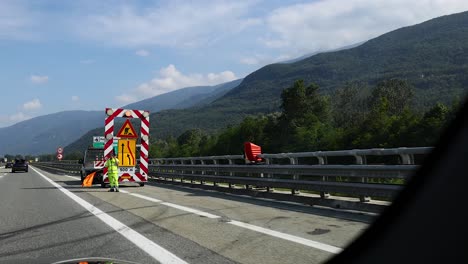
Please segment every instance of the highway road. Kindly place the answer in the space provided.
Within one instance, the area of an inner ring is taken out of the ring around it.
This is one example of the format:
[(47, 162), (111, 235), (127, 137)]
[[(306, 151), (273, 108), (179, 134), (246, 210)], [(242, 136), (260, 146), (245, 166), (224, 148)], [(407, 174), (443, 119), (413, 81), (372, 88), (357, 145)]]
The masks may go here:
[(361, 213), (350, 212), (227, 194), (176, 186), (149, 184), (141, 188), (136, 184), (123, 184), (119, 193), (111, 193), (97, 185), (90, 188), (81, 188), (79, 177), (54, 174), (30, 166), (29, 173), (10, 173), (10, 169), (0, 168), (0, 263), (49, 263), (67, 259), (87, 257), (105, 257), (145, 263), (321, 263), (341, 250), (369, 225), (375, 216)]

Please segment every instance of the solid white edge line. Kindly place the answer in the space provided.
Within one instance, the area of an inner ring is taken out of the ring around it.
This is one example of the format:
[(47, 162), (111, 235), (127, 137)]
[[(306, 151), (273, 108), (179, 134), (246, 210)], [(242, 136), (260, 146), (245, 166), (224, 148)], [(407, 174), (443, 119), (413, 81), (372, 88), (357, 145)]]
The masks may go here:
[(299, 237), (276, 231), (269, 229), (264, 228), (239, 221), (232, 220), (227, 223), (237, 226), (252, 230), (258, 232), (268, 235), (276, 237), (287, 240), (318, 249), (332, 253), (336, 254), (341, 252), (343, 249), (326, 244)]
[[(273, 230), (250, 224), (234, 220), (227, 222), (233, 225), (251, 230), (275, 237), (283, 239), (318, 249), (332, 253), (336, 254), (341, 252), (342, 248), (337, 247), (326, 244), (319, 242), (288, 234)], [(222, 218), (219, 216), (194, 209), (188, 207), (167, 202), (143, 195), (126, 191), (121, 189), (120, 192), (128, 194), (145, 200), (157, 203), (180, 210), (213, 219)]]
[(163, 264), (168, 263), (175, 263), (186, 264), (186, 262), (167, 250), (132, 229), (81, 198), (61, 186), (31, 166), (34, 171), (70, 198), (92, 213), (106, 224), (122, 235), (131, 242), (155, 259)]

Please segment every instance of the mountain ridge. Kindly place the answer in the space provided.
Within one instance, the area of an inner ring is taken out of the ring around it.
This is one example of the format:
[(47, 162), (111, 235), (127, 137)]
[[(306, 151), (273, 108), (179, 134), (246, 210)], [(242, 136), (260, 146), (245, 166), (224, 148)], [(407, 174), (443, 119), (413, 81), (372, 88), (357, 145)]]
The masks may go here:
[(449, 103), (454, 97), (464, 95), (468, 85), (468, 77), (465, 73), (468, 69), (468, 11), (436, 18), (414, 25), (405, 27), (391, 31), (369, 40), (353, 48), (330, 52), (323, 52), (293, 63), (278, 63), (267, 65), (247, 75), (239, 85), (203, 108), (191, 108), (179, 110), (165, 110), (152, 115), (152, 120), (158, 120), (158, 125), (153, 127), (154, 137), (159, 138), (179, 135), (189, 129), (199, 128), (209, 132), (214, 132), (225, 126), (239, 123), (246, 116), (279, 111), (281, 92), (300, 78), (307, 83), (315, 83), (319, 85), (321, 93), (332, 94), (337, 88), (345, 86), (348, 82), (359, 82), (370, 87), (385, 79), (397, 78), (405, 80), (416, 89), (414, 107), (423, 110), (438, 101)]
[[(104, 111), (69, 110), (43, 115), (19, 122), (7, 127), (0, 128), (0, 155), (4, 155), (29, 154), (33, 155), (49, 153), (54, 153), (57, 147), (62, 146), (66, 146), (79, 139), (90, 130), (103, 125), (105, 117)], [(177, 108), (181, 109), (195, 105), (200, 102), (208, 100), (213, 100), (217, 98), (240, 83), (242, 79), (232, 81), (212, 86), (203, 86), (187, 87), (167, 93), (149, 98), (130, 104), (124, 106), (121, 108), (140, 109), (148, 110), (151, 112), (155, 112), (170, 108)]]

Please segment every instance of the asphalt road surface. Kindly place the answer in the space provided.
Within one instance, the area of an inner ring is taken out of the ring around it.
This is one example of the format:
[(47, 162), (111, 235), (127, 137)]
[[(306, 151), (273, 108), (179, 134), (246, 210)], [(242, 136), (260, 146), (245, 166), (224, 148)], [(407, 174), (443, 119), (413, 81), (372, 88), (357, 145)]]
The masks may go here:
[(9, 169), (0, 168), (0, 263), (49, 263), (69, 259), (89, 257), (103, 257), (145, 263), (321, 263), (340, 251), (368, 226), (374, 217), (364, 214), (240, 196), (175, 186), (148, 184), (144, 188), (132, 183), (123, 184), (119, 193), (109, 192), (97, 185), (89, 188), (82, 188), (78, 177), (54, 174), (30, 166), (29, 173), (11, 173)]

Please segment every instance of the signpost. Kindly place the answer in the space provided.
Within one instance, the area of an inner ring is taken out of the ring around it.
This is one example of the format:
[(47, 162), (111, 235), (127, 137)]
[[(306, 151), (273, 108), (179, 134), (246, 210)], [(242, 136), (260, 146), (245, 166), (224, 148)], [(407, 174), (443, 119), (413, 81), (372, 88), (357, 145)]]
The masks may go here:
[(58, 147), (57, 150), (57, 159), (60, 161), (63, 157), (63, 149), (62, 147)]
[(93, 147), (96, 148), (104, 148), (105, 141), (105, 137), (101, 136), (93, 136)]
[[(93, 148), (100, 148), (104, 149), (105, 144), (106, 140), (104, 136), (93, 136)], [(117, 140), (120, 139), (117, 137), (112, 138), (114, 139), (113, 146), (116, 153), (118, 153), (118, 144)]]

